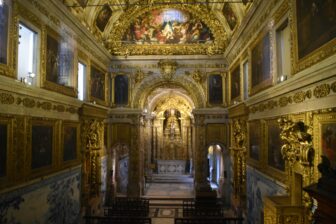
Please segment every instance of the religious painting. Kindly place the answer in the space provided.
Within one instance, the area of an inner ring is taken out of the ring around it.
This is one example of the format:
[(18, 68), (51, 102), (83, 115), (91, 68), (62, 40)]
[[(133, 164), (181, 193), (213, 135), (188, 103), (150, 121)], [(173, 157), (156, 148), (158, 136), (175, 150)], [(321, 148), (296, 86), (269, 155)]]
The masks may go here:
[(208, 91), (209, 97), (208, 95), (209, 103), (212, 104), (223, 104), (223, 91), (222, 80), (222, 76), (218, 74), (214, 75), (210, 75), (208, 79)]
[(59, 54), (59, 71), (57, 83), (60, 85), (65, 86), (70, 86), (72, 85), (72, 81), (74, 70), (74, 47), (72, 43), (71, 42), (70, 38), (68, 39), (65, 37), (63, 37), (60, 45)]
[(117, 75), (115, 78), (115, 93), (114, 91), (115, 97), (115, 104), (118, 105), (127, 105), (128, 103), (128, 76), (126, 75)]
[(5, 0), (1, 6), (0, 4), (0, 64), (7, 64), (7, 55), (8, 39), (8, 35), (9, 9), (8, 5)]
[(74, 160), (77, 158), (77, 127), (73, 126), (65, 125), (63, 129), (63, 161), (67, 161)]
[(91, 67), (91, 96), (95, 98), (100, 100), (105, 101), (105, 73), (97, 69), (96, 67), (92, 66)]
[(336, 169), (336, 122), (330, 123), (332, 122), (328, 123), (323, 123), (321, 127), (321, 139), (322, 155), (326, 156), (329, 160), (333, 169)]
[(0, 124), (0, 177), (2, 177), (6, 176), (7, 172), (7, 150), (8, 146), (7, 139), (8, 134), (7, 129), (7, 125), (5, 124)]
[(268, 156), (268, 165), (279, 170), (284, 171), (285, 169), (285, 162), (282, 156), (281, 152), (281, 148), (283, 144), (280, 137), (281, 130), (276, 120), (273, 120), (268, 122), (267, 126), (268, 134), (268, 139), (267, 137), (268, 143), (268, 148), (267, 152)]
[(249, 136), (249, 157), (255, 160), (259, 161), (261, 156), (260, 157), (261, 147), (261, 125), (260, 121), (251, 121), (253, 122), (249, 122), (248, 126)]
[(133, 21), (132, 22), (129, 29), (125, 33), (122, 39), (123, 43), (128, 44), (204, 44), (213, 43), (214, 39), (209, 27), (201, 21), (186, 11), (177, 9), (157, 9), (144, 13)]
[(31, 168), (34, 169), (52, 165), (52, 161), (53, 141), (53, 127), (51, 126), (39, 125), (33, 125), (32, 128), (32, 143), (31, 147), (32, 149), (32, 153)]
[(50, 35), (47, 35), (47, 54), (46, 73), (46, 80), (54, 83), (58, 83), (58, 79), (60, 71), (60, 65), (59, 67), (60, 59), (59, 51), (60, 45), (58, 39)]
[[(270, 36), (268, 32), (261, 40), (259, 40), (252, 50), (252, 67), (251, 82), (251, 86), (252, 90), (259, 86), (260, 87), (265, 88), (264, 83), (268, 84), (267, 81), (271, 81), (272, 78), (271, 73), (271, 65), (270, 40)], [(257, 91), (251, 91), (255, 93)]]
[(297, 29), (298, 43), (298, 58), (300, 59), (306, 56), (336, 37), (336, 0), (327, 0), (323, 1), (313, 0), (296, 0)]
[(236, 28), (237, 22), (237, 18), (231, 6), (229, 5), (231, 4), (226, 3), (223, 8), (222, 12), (223, 14), (226, 19), (227, 23), (228, 23), (231, 30), (234, 30), (235, 26)]
[(240, 95), (240, 79), (241, 81), (240, 72), (240, 66), (238, 65), (231, 73), (230, 79), (231, 81), (230, 85), (231, 93), (231, 100), (233, 100), (239, 97)]
[(103, 32), (109, 20), (112, 15), (112, 11), (108, 4), (105, 4), (99, 12), (97, 16), (96, 21), (95, 20), (96, 25), (101, 32)]

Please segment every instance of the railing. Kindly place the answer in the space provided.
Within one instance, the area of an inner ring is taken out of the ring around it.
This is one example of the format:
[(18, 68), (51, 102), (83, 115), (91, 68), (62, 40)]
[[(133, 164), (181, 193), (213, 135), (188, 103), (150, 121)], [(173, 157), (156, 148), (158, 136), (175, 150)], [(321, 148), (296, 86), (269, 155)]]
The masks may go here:
[(125, 216), (86, 216), (84, 217), (85, 221), (85, 224), (151, 224), (151, 218), (145, 217)]
[(109, 207), (104, 208), (104, 215), (107, 216), (134, 216), (147, 217), (149, 213), (149, 201), (148, 199), (136, 198), (116, 198)]
[(242, 224), (243, 222), (243, 218), (233, 218), (215, 217), (186, 217), (182, 218), (175, 218), (175, 224)]

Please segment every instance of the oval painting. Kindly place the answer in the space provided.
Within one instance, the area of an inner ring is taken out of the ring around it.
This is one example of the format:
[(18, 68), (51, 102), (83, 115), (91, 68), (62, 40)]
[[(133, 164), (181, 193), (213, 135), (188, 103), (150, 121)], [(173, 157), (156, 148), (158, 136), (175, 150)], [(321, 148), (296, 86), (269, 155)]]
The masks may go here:
[(207, 25), (198, 19), (195, 18), (188, 12), (176, 9), (157, 9), (144, 13), (133, 21), (128, 29), (123, 36), (122, 41), (125, 44), (136, 44), (140, 45), (147, 44), (211, 44), (214, 40), (213, 35)]

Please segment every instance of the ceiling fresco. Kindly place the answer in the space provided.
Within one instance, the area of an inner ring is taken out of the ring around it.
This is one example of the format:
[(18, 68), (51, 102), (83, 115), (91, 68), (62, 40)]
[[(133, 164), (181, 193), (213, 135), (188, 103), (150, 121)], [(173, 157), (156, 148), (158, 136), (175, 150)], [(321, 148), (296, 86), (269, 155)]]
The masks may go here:
[(198, 4), (198, 1), (172, 0), (111, 0), (107, 1), (99, 0), (62, 0), (67, 7), (79, 20), (107, 49), (113, 55), (179, 55), (204, 54), (211, 55), (223, 53), (230, 40), (232, 35), (239, 26), (247, 13), (253, 4), (252, 2)]

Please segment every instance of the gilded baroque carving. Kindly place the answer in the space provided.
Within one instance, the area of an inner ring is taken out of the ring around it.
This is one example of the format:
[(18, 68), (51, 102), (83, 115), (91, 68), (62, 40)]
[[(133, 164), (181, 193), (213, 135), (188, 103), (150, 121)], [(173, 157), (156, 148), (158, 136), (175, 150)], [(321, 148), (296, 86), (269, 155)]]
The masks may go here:
[(279, 100), (279, 105), (280, 107), (284, 107), (288, 105), (288, 104), (292, 102), (291, 97), (289, 97), (283, 96), (285, 97), (281, 97)]
[(44, 110), (50, 111), (52, 108), (52, 103), (48, 102), (37, 102), (37, 108), (42, 108)]
[(204, 79), (204, 74), (199, 70), (197, 69), (190, 74), (190, 75), (196, 82), (200, 84), (202, 83)]
[(3, 104), (13, 104), (15, 100), (14, 96), (10, 94), (6, 93), (0, 93), (0, 103)]
[(167, 80), (171, 80), (173, 77), (175, 75), (178, 64), (177, 63), (175, 60), (160, 60), (158, 63), (162, 77)]
[(315, 87), (314, 91), (314, 95), (316, 98), (320, 98), (328, 96), (330, 93), (330, 85), (328, 84), (324, 84), (320, 85), (316, 87)]
[(334, 93), (336, 93), (336, 82), (334, 82), (331, 84), (331, 88)]
[(293, 99), (295, 103), (300, 103), (304, 101), (306, 97), (306, 92), (302, 91), (295, 93)]
[(305, 166), (309, 166), (313, 163), (314, 151), (312, 143), (312, 135), (308, 131), (309, 127), (307, 127), (302, 121), (296, 122), (292, 122), (294, 121), (284, 118), (280, 118), (278, 121), (281, 130), (280, 137), (284, 143), (281, 148), (281, 152), (284, 158), (292, 168), (296, 162), (300, 162), (301, 165)]
[(91, 149), (96, 150), (100, 149), (103, 145), (103, 140), (104, 126), (103, 122), (102, 122), (95, 120), (85, 120), (83, 124), (83, 131), (82, 131), (84, 143), (85, 147), (89, 150)]

